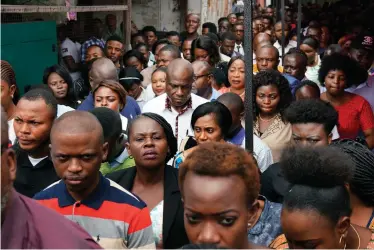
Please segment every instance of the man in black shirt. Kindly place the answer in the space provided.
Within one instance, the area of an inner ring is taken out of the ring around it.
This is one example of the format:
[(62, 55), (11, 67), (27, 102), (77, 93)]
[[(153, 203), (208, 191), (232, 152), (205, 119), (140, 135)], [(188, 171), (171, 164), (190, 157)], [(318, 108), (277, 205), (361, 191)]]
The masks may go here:
[(17, 142), (14, 148), (17, 156), (17, 172), (14, 186), (17, 191), (25, 196), (32, 197), (38, 192), (42, 190), (59, 179), (54, 169), (53, 164), (49, 157), (50, 130), (57, 114), (57, 102), (53, 95), (48, 91), (43, 89), (35, 89), (26, 93), (17, 104), (17, 107), (14, 118), (14, 128), (17, 138)]
[[(291, 104), (285, 113), (286, 120), (291, 123), (292, 131), (292, 143), (297, 146), (313, 147), (316, 146), (325, 146), (330, 144), (332, 140), (332, 134), (333, 128), (337, 125), (338, 115), (332, 105), (319, 99), (300, 100)], [(260, 194), (264, 195), (269, 200), (273, 202), (282, 203), (284, 196), (290, 191), (290, 183), (285, 178), (282, 172), (281, 162), (273, 164), (261, 175), (261, 189)]]

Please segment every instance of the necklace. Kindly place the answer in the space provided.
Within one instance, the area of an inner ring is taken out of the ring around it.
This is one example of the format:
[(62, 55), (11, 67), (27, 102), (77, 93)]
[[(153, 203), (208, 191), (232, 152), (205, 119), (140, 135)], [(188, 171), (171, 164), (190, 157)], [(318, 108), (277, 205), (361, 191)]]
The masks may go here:
[(351, 223), (350, 225), (355, 232), (358, 238), (358, 248), (356, 249), (360, 249), (360, 237), (357, 231), (353, 225)]
[(273, 120), (276, 116), (275, 114), (272, 118), (269, 119), (266, 119), (262, 118), (260, 114), (259, 113), (259, 117), (261, 121), (268, 122)]

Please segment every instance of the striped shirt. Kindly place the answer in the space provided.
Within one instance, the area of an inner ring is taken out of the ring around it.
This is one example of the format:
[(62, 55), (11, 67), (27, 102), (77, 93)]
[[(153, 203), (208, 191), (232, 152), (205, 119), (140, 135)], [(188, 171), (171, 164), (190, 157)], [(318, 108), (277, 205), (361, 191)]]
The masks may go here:
[(150, 213), (144, 202), (131, 193), (112, 181), (104, 177), (100, 173), (100, 181), (96, 188), (85, 200), (77, 201), (70, 195), (63, 181), (56, 182), (44, 190), (38, 193), (34, 198), (44, 205), (54, 210), (80, 225), (92, 236), (94, 240), (104, 248), (118, 249), (119, 248), (149, 248), (154, 249), (155, 247), (151, 222)]

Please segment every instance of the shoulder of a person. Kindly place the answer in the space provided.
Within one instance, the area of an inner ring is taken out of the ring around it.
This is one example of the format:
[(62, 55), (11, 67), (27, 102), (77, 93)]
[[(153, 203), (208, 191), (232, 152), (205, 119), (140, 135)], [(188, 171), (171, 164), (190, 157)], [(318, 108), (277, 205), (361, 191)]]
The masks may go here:
[(210, 101), (206, 99), (197, 95), (192, 93), (191, 96), (192, 100), (192, 104), (197, 107), (198, 106), (207, 102), (208, 102)]
[(107, 174), (105, 177), (117, 183), (119, 183), (120, 182), (122, 178), (126, 176), (132, 172), (133, 172), (135, 167), (131, 167), (129, 168), (128, 168), (120, 170)]
[(160, 109), (164, 108), (164, 105), (161, 105), (165, 102), (167, 93), (165, 93), (161, 95), (150, 100), (144, 105), (143, 109), (143, 113), (145, 112), (149, 112), (157, 110), (162, 110)]

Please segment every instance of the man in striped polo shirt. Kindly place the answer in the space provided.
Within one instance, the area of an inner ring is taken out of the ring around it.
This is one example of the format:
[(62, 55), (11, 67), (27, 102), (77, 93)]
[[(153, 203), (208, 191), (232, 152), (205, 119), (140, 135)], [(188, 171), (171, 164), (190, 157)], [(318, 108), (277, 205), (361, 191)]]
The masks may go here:
[(51, 157), (57, 174), (61, 179), (36, 195), (34, 198), (44, 205), (64, 215), (81, 226), (104, 248), (155, 248), (149, 210), (145, 203), (128, 191), (101, 175), (99, 171), (101, 163), (106, 159), (108, 151), (108, 144), (104, 143), (103, 130), (96, 117), (87, 112), (79, 111), (71, 111), (61, 116), (54, 124), (51, 131)]

